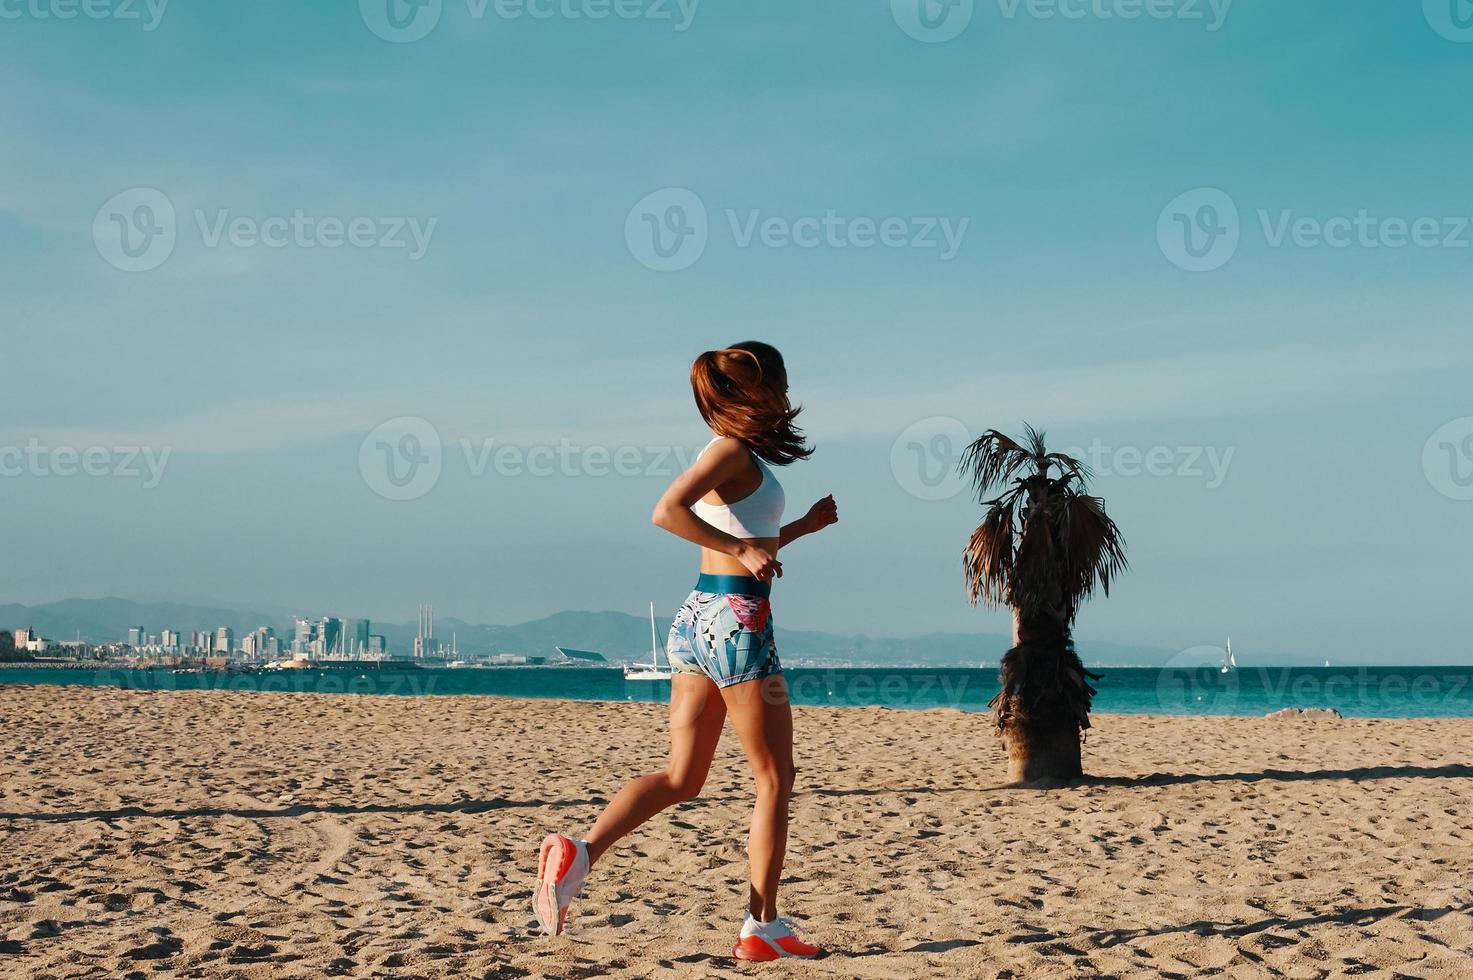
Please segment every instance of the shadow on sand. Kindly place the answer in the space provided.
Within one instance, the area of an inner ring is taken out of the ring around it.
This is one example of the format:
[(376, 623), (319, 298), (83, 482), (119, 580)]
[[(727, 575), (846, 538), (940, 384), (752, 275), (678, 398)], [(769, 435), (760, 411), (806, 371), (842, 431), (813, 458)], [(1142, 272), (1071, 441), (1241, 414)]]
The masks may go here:
[(1430, 922), (1449, 914), (1473, 912), (1473, 901), (1463, 904), (1433, 908), (1404, 905), (1348, 909), (1326, 914), (1296, 918), (1270, 917), (1247, 923), (1221, 923), (1203, 920), (1154, 929), (1110, 930), (1086, 934), (1092, 941), (1103, 948), (1142, 938), (1174, 934), (1188, 934), (1236, 939), (1270, 930), (1296, 930), (1318, 925), (1340, 925), (1364, 927), (1389, 918), (1404, 918)]
[[(1408, 766), (1402, 767), (1386, 766), (1331, 770), (1266, 770), (1258, 772), (1214, 773), (1156, 773), (1138, 777), (1089, 777), (1050, 787), (1012, 784), (971, 787), (861, 787), (837, 789), (799, 789), (794, 796), (837, 797), (996, 792), (1011, 789), (1168, 786), (1201, 783), (1234, 782), (1342, 780), (1356, 782), (1383, 779), (1473, 779), (1473, 765), (1448, 765), (1437, 767)], [(297, 804), (281, 807), (206, 807), (187, 809), (148, 809), (140, 807), (46, 813), (0, 812), (0, 821), (66, 822), (131, 818), (180, 819), (203, 817), (237, 817), (251, 819), (289, 818), (313, 814), (347, 815), (364, 814), (474, 814), (510, 808), (570, 808), (606, 804), (604, 797), (557, 800), (473, 800), (450, 803), (386, 804)], [(698, 802), (741, 802), (749, 797), (698, 797)]]
[(14, 813), (0, 812), (0, 820), (29, 820), (41, 822), (66, 822), (90, 820), (107, 821), (126, 818), (179, 819), (206, 817), (234, 817), (250, 819), (290, 818), (313, 814), (344, 815), (375, 814), (474, 814), (510, 808), (569, 807), (600, 805), (608, 802), (602, 798), (548, 801), (538, 799), (519, 801), (501, 799), (466, 801), (451, 803), (338, 805), (330, 804), (297, 804), (277, 808), (255, 807), (205, 807), (189, 809), (147, 809), (140, 807), (123, 807), (115, 809), (50, 813)]

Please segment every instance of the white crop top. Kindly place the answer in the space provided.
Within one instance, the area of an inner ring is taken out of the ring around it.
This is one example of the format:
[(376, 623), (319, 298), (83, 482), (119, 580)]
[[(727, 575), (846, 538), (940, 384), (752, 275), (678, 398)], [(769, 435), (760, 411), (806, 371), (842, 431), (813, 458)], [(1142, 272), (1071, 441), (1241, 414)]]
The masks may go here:
[[(696, 516), (720, 530), (742, 539), (767, 538), (779, 538), (785, 503), (785, 493), (780, 483), (764, 461), (753, 454), (753, 458), (763, 478), (754, 491), (740, 500), (730, 504), (711, 504), (699, 499), (691, 508)], [(717, 440), (713, 440), (702, 451), (702, 455)]]

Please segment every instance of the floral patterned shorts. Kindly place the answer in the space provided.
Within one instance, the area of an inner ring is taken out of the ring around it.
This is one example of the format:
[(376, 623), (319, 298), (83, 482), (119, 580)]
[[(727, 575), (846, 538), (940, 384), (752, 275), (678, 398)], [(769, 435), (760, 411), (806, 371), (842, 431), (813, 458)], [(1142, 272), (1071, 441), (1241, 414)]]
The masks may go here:
[(738, 576), (702, 575), (696, 588), (682, 605), (672, 624), (667, 645), (667, 658), (676, 672), (702, 674), (722, 688), (779, 673), (782, 669), (776, 651), (768, 587), (755, 579)]

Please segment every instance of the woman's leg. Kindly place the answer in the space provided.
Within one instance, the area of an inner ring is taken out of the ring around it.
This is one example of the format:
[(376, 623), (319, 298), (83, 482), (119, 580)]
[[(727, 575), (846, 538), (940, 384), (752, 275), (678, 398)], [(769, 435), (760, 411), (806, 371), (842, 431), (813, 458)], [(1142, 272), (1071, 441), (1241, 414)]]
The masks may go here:
[(791, 711), (784, 676), (779, 673), (722, 689), (726, 709), (737, 732), (754, 775), (757, 797), (749, 838), (751, 885), (749, 912), (760, 921), (769, 922), (777, 918), (777, 891), (785, 857), (790, 801), (794, 776)]
[(702, 788), (722, 731), (726, 708), (716, 686), (706, 676), (681, 673), (672, 678), (670, 725), (671, 748), (669, 762), (663, 772), (638, 778), (625, 785), (604, 810), (586, 839), (589, 861), (593, 863), (618, 840), (673, 804), (694, 799)]

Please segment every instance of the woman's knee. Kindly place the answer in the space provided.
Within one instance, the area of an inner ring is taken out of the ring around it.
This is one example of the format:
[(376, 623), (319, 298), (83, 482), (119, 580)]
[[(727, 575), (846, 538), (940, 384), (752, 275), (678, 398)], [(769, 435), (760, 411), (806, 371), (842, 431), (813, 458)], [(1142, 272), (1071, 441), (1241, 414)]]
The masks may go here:
[(705, 779), (705, 773), (687, 772), (666, 772), (666, 781), (671, 795), (679, 802), (687, 802), (698, 798), (702, 790)]
[(759, 795), (768, 795), (784, 797), (791, 795), (795, 780), (795, 769), (791, 763), (783, 763), (775, 760), (770, 764), (754, 770), (754, 776)]

